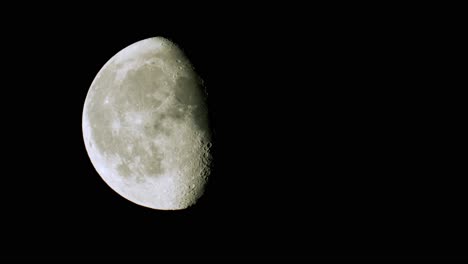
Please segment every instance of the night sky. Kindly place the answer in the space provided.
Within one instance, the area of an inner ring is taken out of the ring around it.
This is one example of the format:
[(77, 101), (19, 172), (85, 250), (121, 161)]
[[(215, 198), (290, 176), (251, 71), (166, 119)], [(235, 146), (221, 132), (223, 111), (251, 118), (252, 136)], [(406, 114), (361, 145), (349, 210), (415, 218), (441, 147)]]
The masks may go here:
[[(3, 76), (3, 152), (5, 169), (2, 176), (0, 259), (287, 259), (344, 259), (463, 258), (466, 254), (467, 219), (463, 213), (466, 197), (457, 139), (460, 125), (461, 97), (448, 91), (448, 82), (441, 71), (433, 70), (439, 59), (435, 34), (449, 34), (429, 19), (416, 17), (413, 11), (394, 13), (349, 11), (349, 7), (329, 7), (322, 9), (277, 6), (258, 8), (215, 7), (219, 11), (189, 12), (190, 7), (182, 6), (181, 11), (151, 6), (112, 6), (93, 11), (85, 6), (30, 6), (30, 15), (13, 8), (11, 19), (2, 18)], [(107, 186), (94, 169), (86, 153), (81, 130), (81, 115), (86, 94), (96, 74), (113, 55), (134, 42), (153, 36), (168, 37), (182, 48), (207, 86), (211, 123), (214, 130), (213, 154), (214, 167), (206, 192), (195, 206), (183, 211), (158, 211), (139, 206), (124, 199)]]

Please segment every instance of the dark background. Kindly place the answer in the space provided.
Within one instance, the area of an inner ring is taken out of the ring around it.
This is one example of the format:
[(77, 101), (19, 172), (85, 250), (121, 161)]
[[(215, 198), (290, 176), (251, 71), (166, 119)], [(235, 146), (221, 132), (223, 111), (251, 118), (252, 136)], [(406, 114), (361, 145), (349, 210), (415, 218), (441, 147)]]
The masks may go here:
[[(462, 98), (452, 88), (459, 87), (448, 74), (452, 32), (443, 23), (458, 23), (442, 19), (443, 11), (428, 11), (422, 7), (398, 8), (363, 6), (299, 7), (277, 5), (260, 7), (213, 6), (196, 9), (185, 5), (169, 8), (152, 5), (115, 5), (96, 9), (82, 6), (32, 6), (3, 10), (9, 16), (2, 17), (3, 75), (3, 100), (4, 166), (1, 196), (1, 239), (0, 258), (32, 259), (36, 258), (191, 259), (339, 259), (466, 258), (466, 196), (460, 143)], [(104, 183), (94, 169), (86, 153), (81, 133), (81, 114), (86, 94), (97, 72), (116, 53), (134, 42), (153, 36), (170, 38), (184, 50), (207, 85), (214, 136), (213, 152), (215, 163), (206, 193), (196, 205), (184, 211), (157, 211), (138, 206), (119, 196)]]

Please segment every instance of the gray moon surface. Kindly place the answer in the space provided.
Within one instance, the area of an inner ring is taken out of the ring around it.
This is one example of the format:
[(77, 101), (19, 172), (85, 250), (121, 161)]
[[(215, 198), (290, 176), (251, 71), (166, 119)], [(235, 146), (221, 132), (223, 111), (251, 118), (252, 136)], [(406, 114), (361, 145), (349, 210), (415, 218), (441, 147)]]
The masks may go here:
[(202, 79), (198, 76), (189, 60), (177, 45), (165, 38), (155, 37), (136, 42), (120, 51), (105, 64), (94, 79), (85, 100), (82, 118), (83, 137), (86, 150), (95, 169), (110, 188), (126, 199), (139, 205), (155, 209), (166, 210), (184, 209), (194, 204), (203, 195), (210, 172), (212, 157), (210, 153), (211, 137), (208, 115), (207, 98)]

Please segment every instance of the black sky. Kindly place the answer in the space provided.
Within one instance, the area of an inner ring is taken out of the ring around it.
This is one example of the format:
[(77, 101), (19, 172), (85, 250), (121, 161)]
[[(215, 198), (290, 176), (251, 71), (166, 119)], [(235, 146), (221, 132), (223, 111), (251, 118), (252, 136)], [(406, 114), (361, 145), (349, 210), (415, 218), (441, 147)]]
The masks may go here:
[[(218, 7), (217, 11), (189, 12), (190, 8), (168, 9), (151, 6), (115, 6), (94, 11), (81, 6), (41, 6), (29, 16), (12, 8), (12, 18), (3, 19), (4, 72), (3, 102), (4, 164), (1, 218), (2, 228), (0, 258), (50, 258), (207, 259), (258, 258), (279, 259), (402, 258), (461, 258), (466, 255), (466, 218), (463, 214), (466, 202), (460, 156), (456, 150), (461, 98), (448, 90), (443, 71), (435, 71), (441, 49), (434, 34), (450, 34), (438, 27), (437, 16), (422, 17), (420, 9), (387, 13), (377, 7), (372, 13), (355, 6), (356, 13), (343, 6), (307, 9), (290, 7), (250, 8)], [(184, 211), (169, 212), (152, 210), (130, 203), (107, 187), (93, 168), (82, 141), (81, 114), (86, 93), (99, 69), (119, 50), (139, 40), (155, 36), (164, 36), (174, 41), (184, 50), (207, 85), (212, 123), (215, 132), (214, 151), (215, 167), (206, 193), (196, 206)]]

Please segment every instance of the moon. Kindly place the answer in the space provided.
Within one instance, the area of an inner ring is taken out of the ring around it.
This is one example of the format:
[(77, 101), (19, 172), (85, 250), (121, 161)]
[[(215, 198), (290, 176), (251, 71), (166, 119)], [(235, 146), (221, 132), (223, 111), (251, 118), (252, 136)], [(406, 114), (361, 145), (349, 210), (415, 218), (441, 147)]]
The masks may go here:
[(210, 166), (212, 159), (210, 152), (212, 142), (208, 116), (207, 97), (203, 82), (182, 50), (174, 43), (162, 37), (154, 37), (137, 42), (121, 50), (104, 65), (93, 81), (85, 99), (82, 118), (82, 132), (87, 153), (95, 169), (109, 187), (121, 196), (136, 204), (154, 209), (165, 210), (179, 210), (192, 206), (203, 195), (210, 172)]

